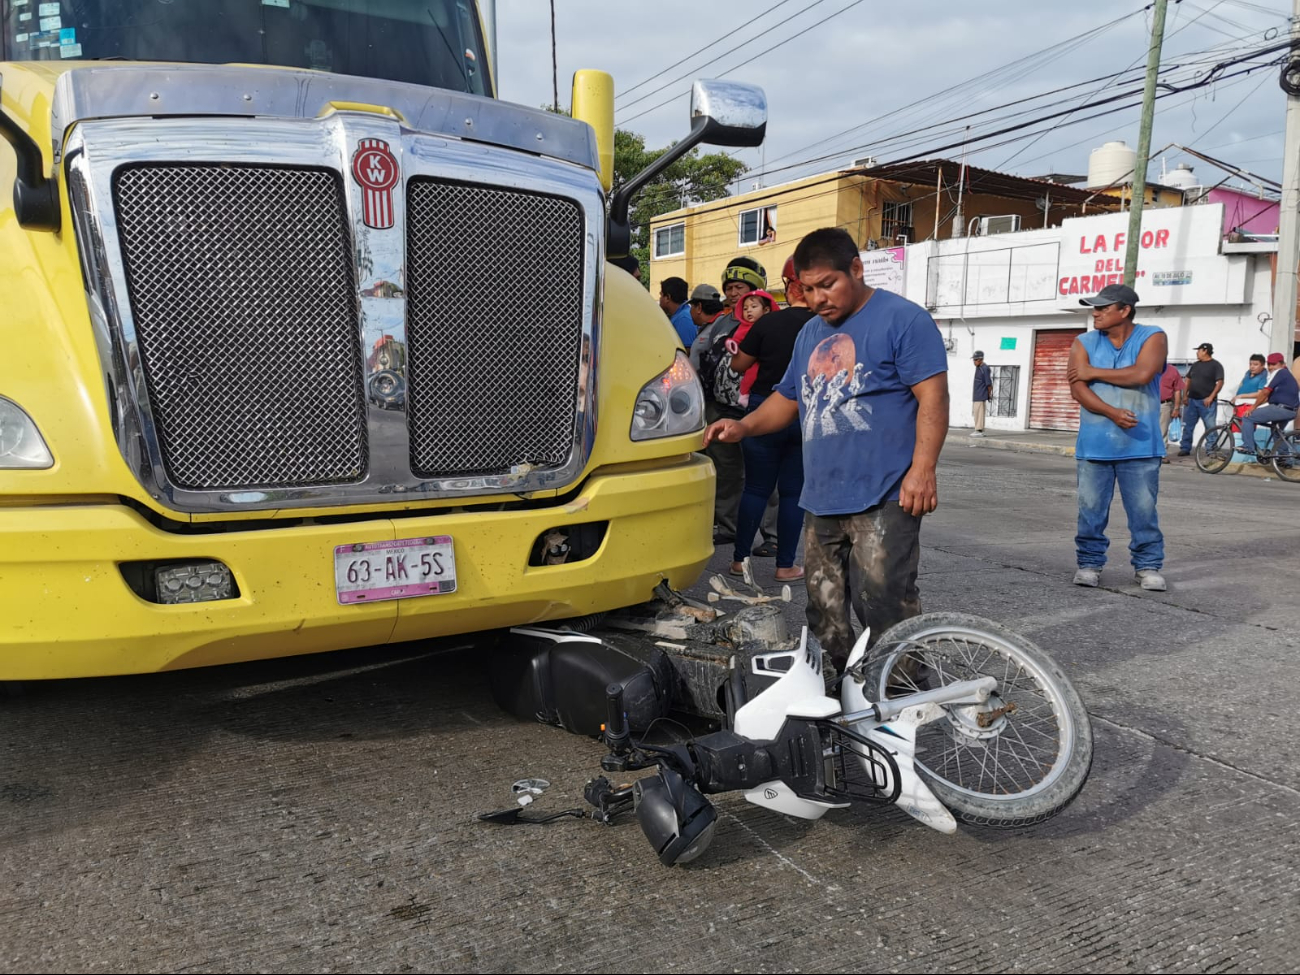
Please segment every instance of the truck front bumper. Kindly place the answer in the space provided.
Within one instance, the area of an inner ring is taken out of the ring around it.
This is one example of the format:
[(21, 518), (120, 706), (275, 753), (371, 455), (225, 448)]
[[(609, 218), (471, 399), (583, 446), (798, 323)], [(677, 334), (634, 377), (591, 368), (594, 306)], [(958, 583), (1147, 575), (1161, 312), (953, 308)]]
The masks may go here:
[[(553, 507), (519, 511), (457, 512), (200, 534), (178, 534), (158, 529), (133, 509), (116, 504), (29, 506), (0, 509), (0, 680), (25, 680), (139, 673), (277, 657), (450, 635), (583, 615), (647, 601), (661, 579), (678, 588), (692, 584), (712, 554), (713, 469), (706, 459), (693, 455), (676, 466), (646, 471), (593, 474), (575, 500)], [(334, 546), (447, 534), (454, 539), (457, 587), (454, 593), (340, 606), (335, 592), (333, 554)], [(231, 569), (240, 593), (235, 599), (163, 606), (142, 598), (125, 582), (122, 563), (216, 559)], [(602, 543), (590, 557), (569, 564), (529, 566), (529, 554), (540, 535), (551, 528), (594, 522), (608, 524)]]

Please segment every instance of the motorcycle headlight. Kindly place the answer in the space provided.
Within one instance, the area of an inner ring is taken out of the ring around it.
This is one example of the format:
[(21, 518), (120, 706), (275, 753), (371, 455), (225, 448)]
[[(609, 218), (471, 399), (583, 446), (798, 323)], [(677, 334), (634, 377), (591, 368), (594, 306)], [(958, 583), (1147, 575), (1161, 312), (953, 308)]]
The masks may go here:
[(8, 399), (0, 396), (0, 469), (46, 469), (53, 466), (53, 457), (35, 424), (24, 410)]
[(674, 771), (660, 767), (658, 774), (638, 780), (634, 785), (633, 795), (635, 815), (647, 839), (655, 850), (661, 862), (667, 866), (688, 863), (702, 854), (712, 842), (716, 824), (716, 811), (706, 797)]
[(672, 366), (645, 385), (639, 393), (635, 404), (630, 436), (633, 442), (691, 433), (702, 429), (704, 425), (704, 406), (703, 391), (695, 371), (685, 353), (678, 351)]

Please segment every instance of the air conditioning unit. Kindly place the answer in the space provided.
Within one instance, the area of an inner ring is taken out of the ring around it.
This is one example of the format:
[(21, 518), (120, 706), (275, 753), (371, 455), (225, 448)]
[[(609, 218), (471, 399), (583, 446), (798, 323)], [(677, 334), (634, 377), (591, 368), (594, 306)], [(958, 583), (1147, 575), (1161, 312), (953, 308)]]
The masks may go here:
[(980, 235), (986, 235), (1019, 232), (1021, 216), (1013, 214), (1011, 215), (988, 216), (980, 218)]
[(874, 168), (877, 164), (877, 158), (873, 156), (866, 156), (852, 160), (852, 168)]

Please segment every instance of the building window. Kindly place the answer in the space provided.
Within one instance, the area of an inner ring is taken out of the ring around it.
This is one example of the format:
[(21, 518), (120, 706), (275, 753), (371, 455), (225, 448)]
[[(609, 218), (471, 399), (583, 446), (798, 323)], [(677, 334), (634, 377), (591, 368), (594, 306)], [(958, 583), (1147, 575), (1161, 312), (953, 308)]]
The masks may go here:
[(685, 222), (658, 228), (654, 231), (653, 244), (653, 257), (657, 259), (684, 254)]
[(882, 226), (881, 233), (883, 238), (895, 240), (903, 238), (910, 242), (914, 239), (912, 224), (912, 204), (908, 202), (902, 202), (884, 201), (882, 208)]
[(739, 245), (767, 244), (774, 241), (776, 237), (776, 206), (741, 211), (739, 215)]
[(987, 415), (994, 417), (1016, 417), (1020, 366), (990, 366), (993, 387)]

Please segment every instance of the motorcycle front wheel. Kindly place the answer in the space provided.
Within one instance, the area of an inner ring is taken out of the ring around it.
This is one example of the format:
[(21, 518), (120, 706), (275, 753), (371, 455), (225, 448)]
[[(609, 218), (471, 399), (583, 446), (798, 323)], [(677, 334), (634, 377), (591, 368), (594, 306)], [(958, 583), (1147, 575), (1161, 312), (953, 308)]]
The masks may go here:
[(1057, 664), (1036, 645), (993, 621), (965, 614), (931, 613), (905, 620), (886, 631), (866, 658), (866, 694), (883, 701), (965, 680), (993, 676), (999, 684), (987, 703), (975, 706), (944, 705), (945, 717), (918, 728), (915, 764), (917, 772), (960, 822), (998, 828), (1014, 828), (1038, 823), (1058, 813), (1078, 795), (1089, 775), (1093, 747), (1090, 721), (1081, 699)]

